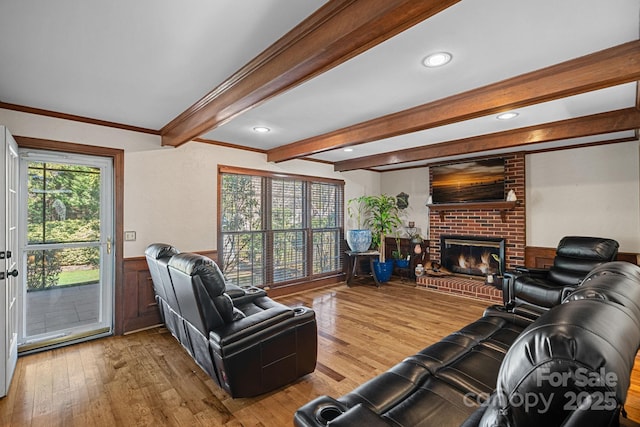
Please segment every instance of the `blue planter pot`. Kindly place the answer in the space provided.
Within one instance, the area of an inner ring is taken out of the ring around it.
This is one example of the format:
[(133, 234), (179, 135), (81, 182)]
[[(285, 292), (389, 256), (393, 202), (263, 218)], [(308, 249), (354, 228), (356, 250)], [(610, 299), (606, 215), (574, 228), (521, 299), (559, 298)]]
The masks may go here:
[(354, 252), (366, 252), (369, 248), (371, 244), (372, 237), (371, 230), (367, 229), (358, 229), (354, 230), (349, 230), (347, 233), (347, 242), (350, 248)]
[(395, 262), (396, 267), (401, 268), (407, 268), (409, 264), (409, 260), (405, 259), (396, 259)]
[(394, 261), (393, 259), (389, 259), (384, 262), (380, 262), (379, 260), (374, 260), (373, 263), (374, 269), (374, 273), (379, 282), (383, 283), (389, 281), (391, 277), (393, 271)]

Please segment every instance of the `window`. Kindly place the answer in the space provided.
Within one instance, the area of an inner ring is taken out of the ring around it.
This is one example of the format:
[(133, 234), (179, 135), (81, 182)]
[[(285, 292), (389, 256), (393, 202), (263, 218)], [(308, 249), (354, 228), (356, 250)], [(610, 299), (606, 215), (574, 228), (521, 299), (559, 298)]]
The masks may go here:
[(218, 205), (220, 210), (218, 228), (221, 268), (229, 281), (241, 286), (278, 286), (299, 282), (326, 275), (338, 274), (342, 271), (341, 243), (343, 239), (343, 182), (329, 179), (279, 174), (219, 166), (219, 194)]

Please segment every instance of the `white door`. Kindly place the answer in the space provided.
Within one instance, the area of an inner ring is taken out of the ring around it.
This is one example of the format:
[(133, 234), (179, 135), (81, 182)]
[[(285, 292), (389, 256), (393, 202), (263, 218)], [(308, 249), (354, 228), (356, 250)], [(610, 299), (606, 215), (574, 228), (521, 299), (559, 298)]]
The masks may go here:
[(0, 144), (2, 148), (0, 157), (0, 217), (2, 225), (0, 232), (0, 327), (1, 346), (0, 351), (2, 358), (0, 365), (0, 397), (6, 396), (15, 368), (17, 360), (18, 320), (18, 305), (17, 301), (18, 289), (17, 269), (18, 251), (18, 192), (18, 148), (15, 140), (4, 126), (0, 126)]
[(38, 150), (20, 149), (20, 205), (22, 222), (20, 226), (21, 270), (21, 314), (19, 326), (18, 349), (20, 353), (42, 350), (111, 334), (113, 326), (114, 259), (113, 242), (113, 170), (111, 158)]

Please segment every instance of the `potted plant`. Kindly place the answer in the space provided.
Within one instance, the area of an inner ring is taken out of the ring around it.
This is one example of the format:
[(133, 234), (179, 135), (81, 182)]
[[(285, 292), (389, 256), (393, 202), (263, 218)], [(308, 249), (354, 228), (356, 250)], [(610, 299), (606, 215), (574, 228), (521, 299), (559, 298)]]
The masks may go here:
[(393, 259), (386, 261), (384, 240), (385, 242), (385, 236), (401, 225), (401, 221), (395, 197), (383, 194), (375, 196), (362, 196), (364, 204), (367, 208), (366, 212), (368, 213), (364, 223), (371, 229), (373, 245), (378, 248), (380, 254), (378, 262), (374, 262), (374, 273), (380, 282), (385, 282), (390, 279), (393, 268)]
[(370, 249), (372, 238), (371, 230), (365, 227), (365, 221), (368, 215), (368, 207), (365, 201), (366, 196), (362, 196), (348, 200), (347, 211), (350, 218), (355, 220), (356, 224), (356, 228), (347, 231), (347, 243), (350, 249), (354, 252), (364, 252)]
[(392, 251), (392, 257), (394, 258), (396, 267), (401, 268), (408, 268), (409, 260), (407, 255), (403, 254), (401, 250), (400, 229), (397, 229), (395, 233), (396, 250)]

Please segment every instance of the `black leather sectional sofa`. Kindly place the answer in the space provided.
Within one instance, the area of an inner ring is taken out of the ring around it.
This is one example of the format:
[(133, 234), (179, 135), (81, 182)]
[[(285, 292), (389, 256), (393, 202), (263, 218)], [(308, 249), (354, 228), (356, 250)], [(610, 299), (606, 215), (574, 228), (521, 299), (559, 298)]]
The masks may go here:
[[(518, 305), (489, 307), (480, 319), (406, 359), (342, 397), (321, 396), (299, 408), (294, 417), (294, 424), (299, 427), (342, 426), (439, 426), (618, 426), (629, 385), (634, 360), (640, 345), (640, 266), (618, 261), (597, 264), (578, 285), (564, 286), (562, 303), (550, 307), (536, 306), (536, 310), (517, 311)], [(513, 295), (513, 301), (527, 301), (526, 295)], [(530, 286), (524, 286), (511, 292), (527, 292)], [(602, 242), (583, 241), (579, 244), (597, 245)]]
[(317, 332), (315, 314), (311, 309), (304, 307), (289, 308), (268, 298), (263, 290), (253, 287), (243, 288), (227, 283), (217, 265), (209, 258), (194, 253), (181, 253), (170, 245), (162, 244), (151, 244), (145, 252), (161, 314), (168, 329), (202, 369), (233, 397), (248, 397), (271, 391), (315, 370), (317, 351)]

